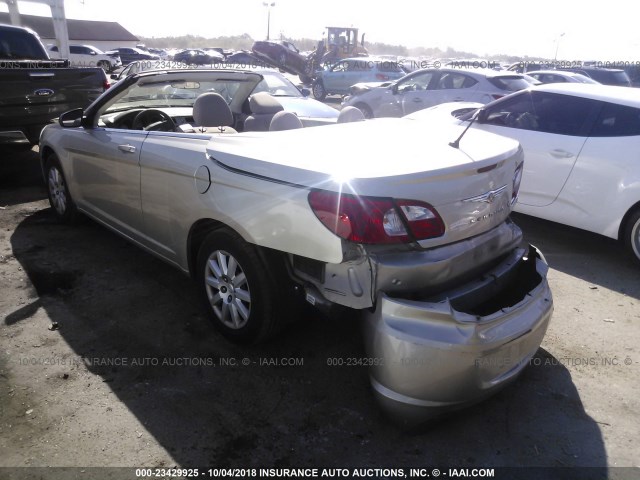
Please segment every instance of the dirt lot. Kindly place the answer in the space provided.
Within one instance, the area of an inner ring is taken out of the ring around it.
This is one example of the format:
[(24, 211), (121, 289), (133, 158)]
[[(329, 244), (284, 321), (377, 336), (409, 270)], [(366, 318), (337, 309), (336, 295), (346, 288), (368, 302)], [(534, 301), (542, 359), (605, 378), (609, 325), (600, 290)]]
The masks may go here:
[[(231, 344), (214, 331), (203, 314), (190, 279), (89, 220), (74, 228), (58, 225), (49, 209), (35, 151), (1, 156), (0, 169), (0, 467), (49, 466), (82, 466), (343, 468), (366, 467), (400, 468), (442, 466), (457, 468), (521, 466), (536, 467), (602, 467), (598, 469), (548, 471), (538, 478), (638, 478), (640, 471), (613, 467), (640, 467), (639, 426), (640, 267), (633, 265), (614, 241), (524, 216), (515, 216), (530, 241), (541, 248), (551, 266), (549, 277), (555, 300), (555, 314), (541, 349), (520, 379), (495, 397), (418, 433), (403, 433), (380, 414), (370, 394), (366, 367), (329, 367), (328, 359), (364, 356), (357, 317), (330, 320), (312, 312), (267, 346), (247, 348)], [(24, 470), (0, 470), (0, 477), (19, 476)]]

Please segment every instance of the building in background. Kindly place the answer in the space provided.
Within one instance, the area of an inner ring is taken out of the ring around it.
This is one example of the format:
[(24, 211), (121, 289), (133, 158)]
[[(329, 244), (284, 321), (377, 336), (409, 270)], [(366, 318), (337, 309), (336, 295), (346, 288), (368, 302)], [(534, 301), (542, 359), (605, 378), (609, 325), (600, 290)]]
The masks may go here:
[[(140, 42), (137, 37), (116, 22), (96, 21), (66, 19), (70, 45), (92, 45), (101, 50), (105, 51), (120, 47), (134, 47)], [(30, 28), (38, 34), (44, 44), (57, 44), (52, 18), (28, 15), (20, 15), (21, 26)], [(11, 24), (10, 13), (0, 12), (0, 23)]]

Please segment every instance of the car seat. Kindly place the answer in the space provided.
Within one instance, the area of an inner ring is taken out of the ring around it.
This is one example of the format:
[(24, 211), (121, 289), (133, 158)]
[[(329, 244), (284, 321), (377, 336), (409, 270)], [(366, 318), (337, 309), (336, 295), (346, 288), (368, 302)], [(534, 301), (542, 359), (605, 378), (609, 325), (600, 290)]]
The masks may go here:
[(249, 105), (251, 113), (246, 119), (244, 123), (244, 131), (269, 131), (272, 120), (277, 113), (284, 110), (283, 106), (267, 92), (260, 92), (251, 96), (249, 100)]
[(269, 131), (278, 131), (302, 128), (303, 125), (299, 118), (294, 113), (285, 111), (280, 111), (275, 114), (272, 119), (270, 124)]
[(207, 92), (198, 96), (194, 102), (193, 109), (194, 127), (196, 131), (203, 133), (236, 133), (236, 131), (232, 126), (234, 122), (233, 113), (225, 100), (220, 94), (212, 92)]
[(343, 123), (361, 121), (365, 120), (365, 117), (363, 113), (359, 108), (352, 106), (347, 106), (342, 109), (339, 114), (337, 119), (337, 123)]

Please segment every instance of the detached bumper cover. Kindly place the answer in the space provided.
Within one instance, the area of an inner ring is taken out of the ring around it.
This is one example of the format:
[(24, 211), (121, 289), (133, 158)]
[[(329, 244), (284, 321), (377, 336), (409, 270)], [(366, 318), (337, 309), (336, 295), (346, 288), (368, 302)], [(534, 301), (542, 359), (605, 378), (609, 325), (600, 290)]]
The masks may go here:
[(530, 246), (529, 250), (519, 249), (478, 280), (427, 301), (405, 300), (380, 293), (375, 311), (365, 316), (365, 340), (369, 356), (375, 359), (371, 372), (371, 381), (377, 397), (386, 411), (399, 419), (427, 419), (443, 411), (464, 407), (483, 399), (515, 378), (526, 366), (539, 347), (545, 334), (553, 309), (552, 297), (546, 278), (548, 267), (538, 249)]

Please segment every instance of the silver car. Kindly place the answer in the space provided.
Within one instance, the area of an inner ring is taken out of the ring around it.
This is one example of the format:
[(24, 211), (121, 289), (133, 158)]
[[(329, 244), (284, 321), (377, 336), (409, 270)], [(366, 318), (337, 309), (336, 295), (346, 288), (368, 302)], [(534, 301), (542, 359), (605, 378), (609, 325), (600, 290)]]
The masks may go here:
[[(297, 302), (304, 300), (320, 310), (350, 309), (353, 319), (364, 316), (367, 358), (337, 359), (335, 365), (369, 365), (374, 392), (387, 412), (410, 423), (443, 410), (478, 402), (516, 378), (539, 348), (553, 309), (545, 259), (534, 247), (522, 246), (522, 232), (508, 217), (518, 197), (524, 155), (517, 141), (472, 129), (461, 138), (457, 125), (426, 133), (421, 122), (393, 118), (351, 122), (307, 128), (301, 122), (292, 130), (237, 132), (244, 106), (255, 90), (265, 77), (255, 72), (193, 69), (142, 73), (126, 77), (87, 108), (64, 113), (57, 124), (46, 125), (40, 139), (40, 153), (51, 204), (60, 221), (70, 222), (81, 212), (194, 278), (212, 324), (231, 340), (253, 343), (269, 339), (295, 315)], [(327, 147), (339, 146), (334, 155), (327, 153)], [(291, 111), (281, 117), (297, 118)]]
[(529, 87), (530, 83), (520, 74), (483, 69), (437, 68), (428, 68), (413, 72), (394, 82), (371, 84), (356, 84), (351, 87), (351, 95), (344, 100), (343, 106), (354, 106), (360, 109), (367, 118), (382, 117), (401, 117), (417, 111), (443, 103), (461, 101), (471, 101), (485, 104), (511, 93)]

